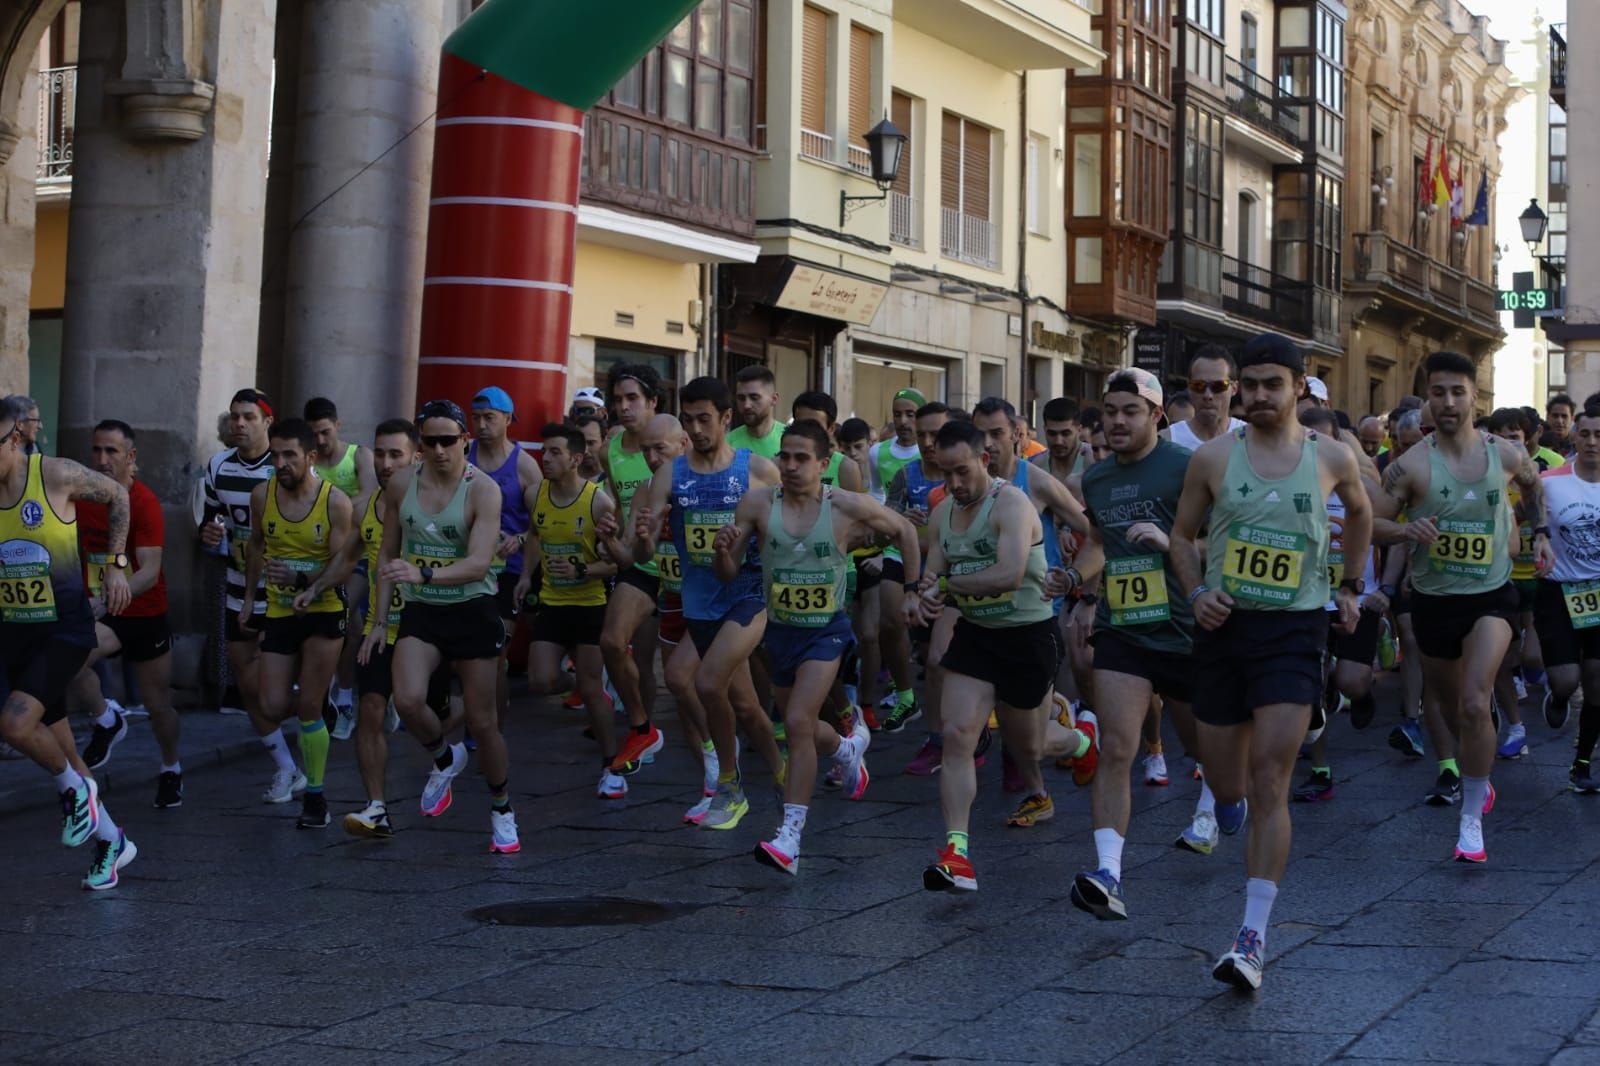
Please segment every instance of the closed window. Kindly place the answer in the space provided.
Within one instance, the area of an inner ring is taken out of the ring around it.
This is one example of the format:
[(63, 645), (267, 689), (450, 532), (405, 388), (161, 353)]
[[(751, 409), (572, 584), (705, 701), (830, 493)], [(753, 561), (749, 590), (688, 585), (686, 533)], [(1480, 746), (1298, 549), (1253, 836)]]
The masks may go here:
[(820, 9), (807, 5), (803, 10), (801, 71), (801, 125), (804, 130), (824, 135), (828, 128), (827, 89), (829, 78), (828, 52), (829, 16)]
[(854, 151), (851, 160), (852, 164), (865, 163), (867, 145), (864, 134), (873, 126), (873, 68), (872, 59), (876, 35), (861, 26), (852, 24), (850, 30), (849, 65), (848, 142)]
[(941, 158), (941, 207), (985, 221), (990, 219), (991, 191), (991, 130), (953, 113), (945, 112), (943, 116), (943, 132)]

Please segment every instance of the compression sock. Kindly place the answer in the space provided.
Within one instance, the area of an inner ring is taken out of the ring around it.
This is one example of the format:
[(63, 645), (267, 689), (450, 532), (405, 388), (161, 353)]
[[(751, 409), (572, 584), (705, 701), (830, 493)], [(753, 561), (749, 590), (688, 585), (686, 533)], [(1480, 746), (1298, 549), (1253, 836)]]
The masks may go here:
[(1125, 838), (1113, 828), (1094, 829), (1093, 835), (1098, 857), (1099, 868), (1105, 870), (1115, 879), (1120, 881), (1122, 869), (1122, 857)]
[(1442, 759), (1438, 761), (1438, 767), (1441, 774), (1447, 771), (1459, 777), (1460, 773), (1457, 762), (1453, 757), (1449, 759)]
[(957, 854), (963, 857), (968, 857), (969, 837), (968, 832), (950, 831), (947, 834), (947, 845), (953, 848)]
[(1087, 733), (1078, 730), (1079, 743), (1076, 749), (1070, 753), (1070, 757), (1075, 758), (1079, 757), (1087, 753), (1092, 746), (1092, 741)]
[(262, 743), (267, 749), (279, 771), (293, 773), (295, 769), (294, 763), (289, 751), (281, 727), (271, 733), (260, 738)]
[(1262, 955), (1265, 951), (1265, 943), (1270, 914), (1278, 892), (1276, 883), (1260, 878), (1248, 878), (1246, 888), (1246, 903), (1243, 926), (1257, 933), (1260, 940)]
[(307, 792), (322, 792), (331, 738), (320, 715), (312, 721), (300, 720), (299, 746), (307, 782)]
[(512, 812), (508, 781), (496, 785), (492, 783), (488, 785), (492, 809), (495, 813), (504, 814)]

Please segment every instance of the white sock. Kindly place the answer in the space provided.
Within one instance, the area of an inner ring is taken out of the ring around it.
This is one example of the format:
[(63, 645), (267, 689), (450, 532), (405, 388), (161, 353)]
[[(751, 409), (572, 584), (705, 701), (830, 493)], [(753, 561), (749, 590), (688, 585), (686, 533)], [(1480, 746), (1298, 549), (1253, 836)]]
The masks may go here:
[(94, 725), (108, 729), (114, 728), (117, 720), (117, 715), (114, 709), (112, 701), (107, 700), (101, 713), (94, 718)]
[(58, 791), (76, 790), (84, 787), (85, 782), (82, 776), (74, 769), (69, 764), (63, 772), (54, 776)]
[(1124, 844), (1124, 837), (1113, 828), (1095, 829), (1093, 835), (1098, 855), (1099, 868), (1107, 871), (1114, 878), (1120, 881), (1122, 874), (1122, 855)]
[(386, 813), (386, 801), (382, 800), (370, 800), (366, 811), (373, 814)]
[(783, 828), (791, 831), (798, 838), (805, 825), (808, 811), (807, 805), (786, 803), (783, 805), (784, 817)]
[(1243, 925), (1257, 933), (1261, 939), (1263, 954), (1270, 913), (1278, 891), (1276, 883), (1261, 878), (1248, 878), (1246, 888), (1246, 904)]
[(292, 773), (295, 769), (295, 765), (289, 751), (281, 727), (266, 736), (261, 737), (261, 741), (272, 757), (278, 770)]
[(855, 756), (857, 748), (861, 746), (862, 741), (853, 734), (840, 737), (838, 747), (832, 756), (835, 761), (842, 764)]
[(101, 802), (98, 813), (98, 823), (94, 832), (95, 839), (111, 843), (115, 843), (119, 835), (119, 828), (112, 819), (105, 805)]
[(1215, 798), (1202, 772), (1200, 795), (1195, 808), (1196, 814), (1202, 813), (1215, 814)]
[(1482, 818), (1483, 809), (1488, 797), (1489, 777), (1474, 777), (1463, 775), (1461, 779), (1462, 787), (1462, 814)]
[(182, 773), (182, 768), (181, 761), (170, 764), (161, 764), (161, 772), (165, 773), (170, 772), (180, 774)]

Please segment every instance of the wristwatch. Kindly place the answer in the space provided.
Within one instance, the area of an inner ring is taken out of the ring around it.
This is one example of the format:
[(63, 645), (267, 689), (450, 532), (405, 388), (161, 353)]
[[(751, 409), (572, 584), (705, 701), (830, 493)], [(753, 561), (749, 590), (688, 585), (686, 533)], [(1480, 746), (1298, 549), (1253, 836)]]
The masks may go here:
[(126, 552), (120, 552), (113, 555), (111, 559), (111, 564), (118, 569), (127, 570), (130, 566), (130, 562), (129, 557)]
[(579, 579), (585, 579), (588, 575), (588, 564), (581, 561), (576, 561), (573, 565), (575, 575)]
[(904, 591), (910, 593), (914, 593), (918, 592), (920, 585), (920, 580), (905, 581), (903, 584)]
[(427, 585), (431, 584), (434, 568), (430, 566), (419, 566), (418, 568), (422, 584)]
[(1364, 581), (1360, 578), (1346, 578), (1339, 583), (1339, 591), (1347, 591), (1356, 596), (1362, 595), (1364, 591)]
[(1382, 584), (1379, 588), (1380, 592), (1387, 598), (1393, 600), (1396, 596), (1398, 591), (1395, 585), (1388, 584)]

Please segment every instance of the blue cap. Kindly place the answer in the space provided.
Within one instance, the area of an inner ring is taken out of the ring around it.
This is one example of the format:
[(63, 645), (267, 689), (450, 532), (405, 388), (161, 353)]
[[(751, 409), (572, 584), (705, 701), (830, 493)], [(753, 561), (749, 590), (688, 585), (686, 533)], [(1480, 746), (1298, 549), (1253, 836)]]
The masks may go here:
[(503, 389), (497, 386), (489, 386), (480, 390), (474, 397), (471, 404), (474, 410), (486, 409), (499, 411), (510, 415), (514, 415), (514, 405), (508, 393)]

